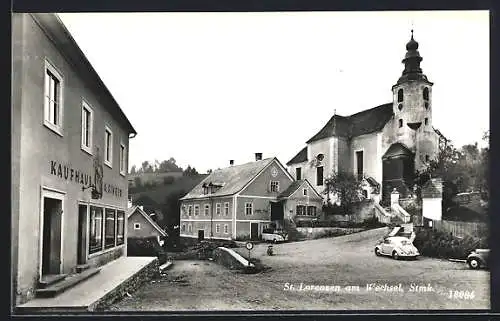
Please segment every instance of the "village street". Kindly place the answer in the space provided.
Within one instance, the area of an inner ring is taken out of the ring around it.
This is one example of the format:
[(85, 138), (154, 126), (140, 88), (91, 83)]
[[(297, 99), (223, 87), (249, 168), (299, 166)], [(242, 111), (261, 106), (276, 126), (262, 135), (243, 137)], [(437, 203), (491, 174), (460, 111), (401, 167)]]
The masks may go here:
[[(415, 261), (396, 261), (387, 257), (376, 257), (373, 252), (376, 241), (386, 234), (387, 230), (383, 228), (334, 238), (330, 238), (275, 245), (276, 255), (271, 257), (265, 255), (266, 244), (256, 245), (251, 254), (273, 269), (257, 274), (243, 274), (231, 271), (210, 261), (176, 261), (166, 278), (148, 284), (108, 309), (114, 311), (136, 310), (141, 311), (217, 310), (274, 310), (313, 309), (317, 310), (372, 309), (486, 309), (490, 307), (489, 295), (490, 273), (484, 270), (469, 270), (466, 264), (422, 257)], [(449, 298), (449, 291), (467, 291), (475, 293), (472, 298)], [(336, 286), (327, 291), (305, 291), (306, 287), (311, 286)], [(420, 286), (427, 292), (411, 292), (412, 284)], [(246, 257), (247, 251), (243, 248), (237, 250)], [(381, 286), (377, 292), (373, 283)], [(393, 289), (405, 291), (387, 291)]]

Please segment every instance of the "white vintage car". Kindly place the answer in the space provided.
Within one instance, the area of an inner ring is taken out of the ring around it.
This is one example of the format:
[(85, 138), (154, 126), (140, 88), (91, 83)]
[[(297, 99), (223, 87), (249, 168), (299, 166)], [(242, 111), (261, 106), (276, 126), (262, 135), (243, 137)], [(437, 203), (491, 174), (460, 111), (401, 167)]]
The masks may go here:
[(383, 241), (376, 245), (375, 250), (375, 254), (378, 256), (384, 255), (389, 256), (397, 260), (401, 258), (411, 258), (416, 259), (420, 254), (418, 250), (412, 243), (408, 238), (400, 236), (394, 236), (390, 237), (386, 237)]
[(264, 229), (261, 235), (263, 241), (276, 243), (279, 242), (283, 242), (287, 240), (288, 240), (288, 235), (285, 234), (282, 230)]

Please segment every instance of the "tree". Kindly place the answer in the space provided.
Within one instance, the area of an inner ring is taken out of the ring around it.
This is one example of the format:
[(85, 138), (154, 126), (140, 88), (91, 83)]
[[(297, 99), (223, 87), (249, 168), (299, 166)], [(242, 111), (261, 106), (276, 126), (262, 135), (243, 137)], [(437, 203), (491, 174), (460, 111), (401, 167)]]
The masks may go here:
[(131, 168), (130, 173), (131, 174), (136, 174), (136, 167), (134, 164)]
[(331, 176), (325, 179), (325, 190), (323, 193), (328, 195), (333, 194), (337, 196), (340, 200), (341, 206), (345, 214), (346, 213), (350, 213), (352, 209), (353, 204), (358, 202), (363, 199), (362, 193), (361, 182), (353, 173), (342, 171), (338, 172), (333, 172)]
[(155, 201), (148, 196), (146, 195), (141, 195), (134, 201), (133, 202), (134, 205), (142, 205), (145, 212), (148, 214), (153, 212), (160, 207)]
[(194, 167), (190, 168), (192, 167), (189, 165), (188, 166), (183, 172), (183, 176), (193, 176), (198, 175), (198, 173)]
[(163, 224), (169, 236), (168, 242), (172, 244), (177, 244), (179, 240), (179, 236), (180, 228), (179, 229), (180, 221), (180, 207), (181, 203), (180, 198), (187, 194), (185, 190), (179, 190), (173, 192), (166, 196), (162, 205), (161, 209), (164, 215), (163, 218)]

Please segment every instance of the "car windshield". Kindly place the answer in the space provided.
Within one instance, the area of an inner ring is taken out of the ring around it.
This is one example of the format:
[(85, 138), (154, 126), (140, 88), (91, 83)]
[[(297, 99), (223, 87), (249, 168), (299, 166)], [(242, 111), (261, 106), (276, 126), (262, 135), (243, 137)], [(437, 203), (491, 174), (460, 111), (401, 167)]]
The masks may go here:
[(405, 240), (401, 240), (401, 244), (404, 245), (409, 245), (410, 244), (409, 241)]

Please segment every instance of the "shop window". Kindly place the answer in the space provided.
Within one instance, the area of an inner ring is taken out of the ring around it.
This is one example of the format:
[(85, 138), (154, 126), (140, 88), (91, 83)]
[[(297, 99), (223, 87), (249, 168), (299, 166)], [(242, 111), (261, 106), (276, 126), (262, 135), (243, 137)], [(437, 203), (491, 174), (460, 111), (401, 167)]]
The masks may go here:
[(117, 214), (117, 245), (125, 244), (124, 243), (124, 228), (125, 220), (124, 215), (125, 215), (124, 211), (118, 211)]
[(116, 211), (112, 209), (106, 209), (105, 214), (106, 214), (105, 227), (105, 248), (110, 248), (115, 246), (115, 229)]
[(89, 250), (89, 254), (101, 251), (102, 249), (102, 235), (103, 215), (102, 208), (91, 206), (90, 211), (90, 223)]
[(44, 125), (52, 130), (62, 136), (62, 119), (63, 115), (62, 110), (62, 98), (63, 78), (53, 66), (46, 60), (45, 65), (44, 94)]

